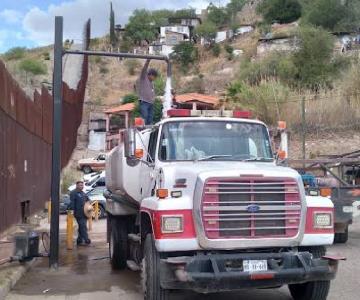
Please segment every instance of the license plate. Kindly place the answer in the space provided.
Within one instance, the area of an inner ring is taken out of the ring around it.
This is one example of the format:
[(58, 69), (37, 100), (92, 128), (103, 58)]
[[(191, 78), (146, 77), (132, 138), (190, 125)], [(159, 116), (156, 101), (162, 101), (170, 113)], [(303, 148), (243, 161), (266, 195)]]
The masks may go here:
[(343, 208), (343, 212), (346, 213), (352, 213), (353, 211), (353, 207), (351, 206), (344, 206)]
[(243, 263), (243, 268), (244, 272), (251, 272), (249, 273), (258, 272), (267, 271), (268, 269), (268, 267), (267, 260), (244, 260)]

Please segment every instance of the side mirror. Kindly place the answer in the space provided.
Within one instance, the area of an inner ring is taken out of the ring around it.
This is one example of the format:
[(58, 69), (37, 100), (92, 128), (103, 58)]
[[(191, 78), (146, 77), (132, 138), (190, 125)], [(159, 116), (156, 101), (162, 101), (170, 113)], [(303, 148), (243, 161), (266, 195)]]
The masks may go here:
[(131, 159), (135, 158), (136, 146), (136, 131), (134, 128), (130, 128), (126, 130), (124, 134), (124, 149), (125, 153), (124, 153), (126, 158), (131, 158)]

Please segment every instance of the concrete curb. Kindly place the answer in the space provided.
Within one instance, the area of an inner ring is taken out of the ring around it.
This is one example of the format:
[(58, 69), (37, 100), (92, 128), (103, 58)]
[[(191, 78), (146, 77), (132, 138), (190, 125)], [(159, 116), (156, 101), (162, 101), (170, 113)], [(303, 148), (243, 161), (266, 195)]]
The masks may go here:
[(15, 261), (14, 266), (10, 264), (7, 266), (0, 268), (0, 300), (4, 300), (7, 295), (10, 291), (22, 277), (29, 269), (35, 262), (35, 258), (31, 261), (26, 263), (20, 264), (16, 262)]

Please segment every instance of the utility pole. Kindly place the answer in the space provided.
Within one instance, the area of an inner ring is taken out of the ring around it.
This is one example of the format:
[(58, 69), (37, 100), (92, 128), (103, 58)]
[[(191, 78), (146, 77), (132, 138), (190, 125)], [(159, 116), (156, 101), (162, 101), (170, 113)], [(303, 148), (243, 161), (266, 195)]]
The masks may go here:
[[(303, 157), (302, 157), (305, 161), (306, 157), (306, 119), (305, 112), (306, 114), (305, 105), (305, 96), (303, 96), (301, 103), (301, 107), (302, 125), (302, 151)], [(305, 168), (305, 165), (304, 166)]]
[(53, 112), (52, 145), (52, 159), (51, 182), (51, 212), (50, 235), (50, 249), (49, 266), (54, 269), (58, 269), (59, 251), (59, 206), (60, 184), (61, 162), (61, 144), (62, 112), (62, 67), (63, 45), (63, 17), (55, 16), (55, 32), (54, 55), (53, 92)]

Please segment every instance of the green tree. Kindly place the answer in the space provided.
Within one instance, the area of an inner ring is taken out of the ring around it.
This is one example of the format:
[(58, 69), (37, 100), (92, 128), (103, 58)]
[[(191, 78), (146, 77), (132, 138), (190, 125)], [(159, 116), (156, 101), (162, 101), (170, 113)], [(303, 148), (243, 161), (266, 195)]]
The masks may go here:
[(346, 31), (357, 30), (360, 24), (360, 6), (359, 1), (355, 0), (350, 0), (344, 2), (340, 0), (315, 0), (310, 4), (306, 6), (304, 21), (316, 26), (320, 26), (328, 30), (333, 31)]
[(162, 118), (162, 112), (163, 106), (161, 100), (158, 98), (156, 98), (154, 102), (154, 115), (153, 119), (154, 123), (155, 123), (159, 122)]
[(178, 18), (192, 18), (197, 16), (196, 14), (196, 10), (191, 8), (189, 9), (182, 9), (175, 11), (173, 17)]
[(15, 47), (10, 49), (4, 54), (4, 58), (7, 60), (15, 60), (22, 59), (24, 57), (26, 50), (26, 48), (24, 47)]
[(151, 12), (144, 9), (139, 10), (135, 10), (132, 15), (129, 19), (127, 26), (126, 24), (126, 29), (125, 33), (126, 37), (133, 41), (134, 43), (139, 45), (142, 41), (146, 41), (150, 43), (156, 39), (157, 33), (157, 29), (154, 22)]
[(233, 23), (236, 17), (237, 13), (241, 11), (243, 7), (248, 1), (246, 0), (232, 0), (227, 4), (226, 8), (227, 14), (231, 19)]
[(296, 78), (300, 86), (316, 90), (320, 87), (325, 86), (329, 86), (331, 82), (339, 73), (342, 68), (346, 65), (346, 61), (340, 58), (336, 59), (333, 58), (334, 38), (326, 31), (324, 29), (311, 27), (302, 27), (299, 32), (300, 45), (298, 50), (293, 54), (292, 58), (293, 64), (297, 71)]
[(115, 16), (113, 8), (112, 2), (110, 2), (110, 30), (109, 34), (110, 38), (110, 41), (113, 46), (116, 44), (117, 40), (115, 32)]
[(169, 22), (169, 18), (173, 17), (175, 13), (171, 10), (163, 9), (162, 10), (158, 10), (152, 11), (152, 16), (154, 24), (159, 27), (162, 26), (167, 26)]
[(137, 100), (138, 102), (138, 96), (134, 94), (130, 93), (132, 94), (129, 94), (125, 95), (122, 99), (122, 104), (135, 103)]
[(207, 20), (219, 27), (224, 25), (227, 24), (228, 20), (228, 17), (227, 12), (225, 8), (218, 7), (214, 5), (211, 3), (208, 7), (207, 9), (208, 13)]
[(189, 65), (194, 64), (198, 59), (198, 52), (196, 48), (192, 43), (188, 42), (182, 42), (180, 43), (174, 47), (173, 52), (171, 55), (171, 57), (175, 62), (181, 66), (183, 72), (185, 72)]
[(26, 59), (22, 61), (21, 62), (19, 65), (20, 70), (22, 70), (27, 73), (30, 73), (34, 75), (43, 75), (47, 74), (47, 70), (46, 65), (45, 65), (39, 61), (31, 59)]
[(266, 0), (262, 2), (257, 6), (257, 12), (261, 14), (266, 22), (270, 23), (276, 21), (282, 23), (289, 23), (294, 21), (301, 17), (302, 9), (301, 5), (298, 0)]
[(208, 20), (199, 25), (195, 28), (195, 35), (196, 35), (203, 38), (211, 44), (215, 41), (216, 36), (217, 32), (217, 28), (215, 24)]

